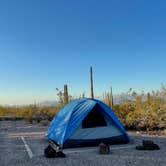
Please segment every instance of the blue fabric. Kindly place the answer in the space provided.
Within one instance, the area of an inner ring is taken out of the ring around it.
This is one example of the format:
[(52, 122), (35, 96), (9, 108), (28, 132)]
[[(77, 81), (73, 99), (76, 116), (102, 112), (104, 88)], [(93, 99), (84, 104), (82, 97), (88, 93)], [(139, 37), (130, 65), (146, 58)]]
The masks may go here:
[(46, 136), (49, 139), (51, 139), (62, 145), (67, 140), (80, 124), (82, 121), (95, 106), (97, 104), (99, 104), (102, 109), (106, 112), (117, 126), (122, 132), (124, 134), (128, 137), (128, 136), (125, 130), (120, 122), (112, 110), (102, 102), (98, 100), (94, 99), (82, 98), (83, 99), (78, 99), (73, 101), (68, 104), (62, 109), (57, 114), (52, 121), (49, 128), (48, 129)]

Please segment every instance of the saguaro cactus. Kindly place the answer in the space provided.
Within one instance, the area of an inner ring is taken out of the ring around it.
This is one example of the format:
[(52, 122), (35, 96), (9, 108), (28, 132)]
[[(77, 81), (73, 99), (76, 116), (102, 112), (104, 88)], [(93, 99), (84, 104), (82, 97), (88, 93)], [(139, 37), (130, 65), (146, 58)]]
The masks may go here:
[(93, 76), (92, 65), (90, 68), (90, 94), (91, 98), (94, 98), (93, 85)]
[(110, 97), (111, 101), (111, 109), (113, 109), (113, 97), (112, 86), (111, 87)]
[(66, 83), (64, 86), (64, 104), (67, 104), (68, 102), (68, 88)]
[(110, 92), (105, 92), (103, 95), (104, 102), (112, 109), (113, 109), (113, 99), (112, 86), (110, 89)]

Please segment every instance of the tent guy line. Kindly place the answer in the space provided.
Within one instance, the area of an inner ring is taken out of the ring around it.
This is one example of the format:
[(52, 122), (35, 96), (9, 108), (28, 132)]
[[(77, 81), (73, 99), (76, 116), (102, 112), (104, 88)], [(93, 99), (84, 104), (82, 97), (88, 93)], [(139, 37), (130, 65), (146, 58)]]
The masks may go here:
[(25, 148), (28, 154), (30, 159), (34, 156), (33, 153), (28, 145), (25, 140), (23, 136), (21, 136), (21, 140), (23, 141)]

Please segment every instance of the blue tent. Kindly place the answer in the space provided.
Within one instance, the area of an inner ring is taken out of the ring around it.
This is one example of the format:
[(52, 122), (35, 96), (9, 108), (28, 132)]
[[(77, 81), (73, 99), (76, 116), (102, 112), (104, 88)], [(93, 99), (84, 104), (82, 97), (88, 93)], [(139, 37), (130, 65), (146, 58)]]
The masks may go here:
[(90, 146), (95, 146), (102, 142), (110, 144), (128, 143), (129, 139), (128, 135), (124, 128), (116, 116), (110, 108), (102, 102), (96, 99), (82, 98), (83, 99), (78, 99), (71, 102), (59, 111), (52, 121), (48, 130), (46, 134), (47, 139), (53, 140), (57, 143), (65, 148), (71, 147)]

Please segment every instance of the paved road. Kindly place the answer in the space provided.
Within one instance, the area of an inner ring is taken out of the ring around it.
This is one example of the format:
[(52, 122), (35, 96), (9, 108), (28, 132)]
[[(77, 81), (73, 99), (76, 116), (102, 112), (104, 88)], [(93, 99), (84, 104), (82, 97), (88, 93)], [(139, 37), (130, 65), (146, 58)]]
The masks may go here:
[(119, 166), (138, 166), (142, 165), (149, 166), (166, 166), (166, 138), (152, 137), (150, 138), (160, 145), (161, 150), (157, 151), (138, 151), (134, 149), (135, 145), (141, 143), (142, 139), (148, 138), (147, 137), (137, 136), (132, 136), (133, 141), (127, 145), (117, 145), (111, 146), (111, 151), (110, 155), (99, 155), (97, 149), (98, 148), (89, 148), (73, 149), (69, 149), (64, 151), (67, 155), (67, 157), (63, 159), (58, 159), (56, 158), (52, 159), (48, 159), (43, 156), (43, 152), (44, 148), (48, 145), (44, 138), (44, 134), (47, 129), (46, 127), (41, 127), (36, 125), (32, 125), (28, 124), (23, 121), (0, 121), (0, 166), (45, 166), (54, 166), (52, 165), (61, 166), (81, 166), (85, 165), (90, 166), (88, 165), (95, 166), (105, 166), (110, 165)]

